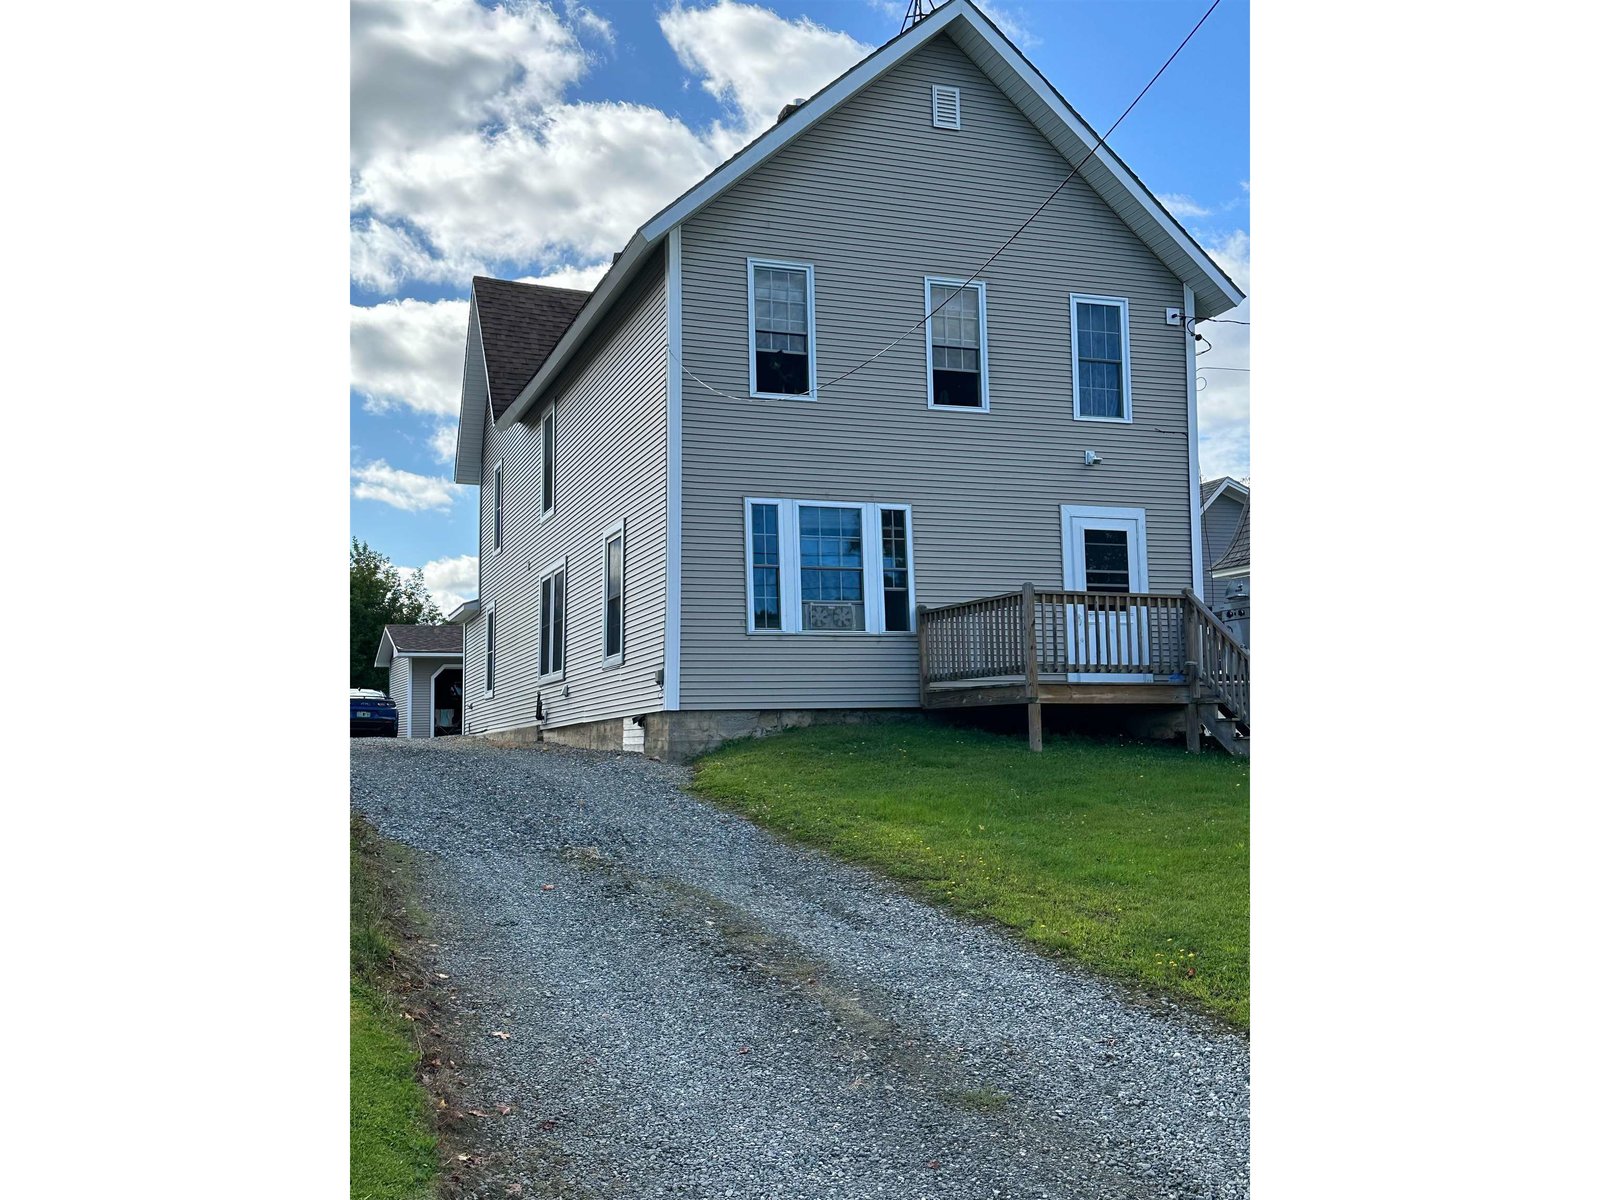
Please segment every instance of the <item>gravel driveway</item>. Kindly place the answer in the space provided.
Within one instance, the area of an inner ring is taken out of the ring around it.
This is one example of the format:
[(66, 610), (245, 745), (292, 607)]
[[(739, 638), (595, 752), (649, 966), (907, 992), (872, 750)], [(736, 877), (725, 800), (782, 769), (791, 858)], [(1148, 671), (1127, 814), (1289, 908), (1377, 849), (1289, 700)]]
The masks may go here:
[(433, 741), (377, 740), (352, 742), (353, 804), (386, 835), (420, 851), (423, 899), (435, 916), (438, 964), (467, 1012), (460, 1037), (486, 1106), (509, 1103), (513, 1113), (485, 1123), (484, 1139), (527, 1171), (529, 1195), (633, 1197), (1072, 1197), (1231, 1197), (1248, 1195), (1249, 1054), (1244, 1038), (1042, 959), (996, 931), (933, 910), (865, 872), (787, 843), (685, 794), (687, 770), (637, 757), (557, 748), (515, 750), (458, 738)]

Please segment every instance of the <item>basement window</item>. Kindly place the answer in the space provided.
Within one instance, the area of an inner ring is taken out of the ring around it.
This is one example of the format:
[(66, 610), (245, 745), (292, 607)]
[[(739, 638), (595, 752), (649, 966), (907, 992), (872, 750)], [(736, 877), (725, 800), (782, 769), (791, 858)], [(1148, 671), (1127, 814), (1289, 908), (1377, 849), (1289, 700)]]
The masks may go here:
[(940, 85), (932, 85), (932, 125), (936, 128), (959, 130), (961, 126), (960, 89), (956, 87)]

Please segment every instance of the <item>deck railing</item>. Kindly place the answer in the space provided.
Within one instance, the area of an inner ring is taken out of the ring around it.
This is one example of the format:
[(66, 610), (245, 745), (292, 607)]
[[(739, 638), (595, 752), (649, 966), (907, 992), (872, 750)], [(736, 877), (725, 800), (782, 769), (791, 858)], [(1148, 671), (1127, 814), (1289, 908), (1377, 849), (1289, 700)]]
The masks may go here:
[[(1028, 675), (1031, 668), (1040, 675), (1154, 676), (1158, 681), (1182, 675), (1188, 660), (1185, 615), (1190, 601), (1183, 595), (1036, 590), (1029, 585), (1018, 591), (942, 607), (919, 609), (924, 684)], [(1034, 654), (1025, 653), (1031, 639)]]
[(1192, 590), (1177, 594), (1037, 590), (1026, 584), (1017, 591), (939, 607), (918, 609), (922, 686), (984, 680), (1021, 680), (1035, 693), (1041, 676), (1062, 676), (1087, 682), (1179, 682), (1193, 685), (1197, 698), (1220, 704), (1247, 726), (1249, 719), (1249, 654)]

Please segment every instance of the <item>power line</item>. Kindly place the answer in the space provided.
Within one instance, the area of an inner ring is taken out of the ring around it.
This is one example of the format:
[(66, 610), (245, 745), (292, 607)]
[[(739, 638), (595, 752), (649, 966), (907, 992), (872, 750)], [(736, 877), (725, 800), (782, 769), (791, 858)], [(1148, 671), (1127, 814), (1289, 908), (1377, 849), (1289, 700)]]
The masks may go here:
[(1192, 320), (1247, 326), (1251, 325), (1249, 321), (1243, 321), (1228, 319), (1205, 317), (1207, 318), (1195, 318)]
[(1242, 368), (1215, 366), (1198, 366), (1195, 370), (1218, 370), (1240, 372), (1248, 373), (1250, 368)]
[(1154, 85), (1209, 17), (1222, 0), (1214, 0), (1209, 8), (1151, 79), (1117, 119), (1098, 139), (1094, 147), (1076, 164), (1068, 175), (1009, 238), (957, 289), (913, 326), (889, 344), (862, 362), (818, 386), (817, 391), (834, 385), (880, 358), (920, 329), (947, 304), (975, 281), (982, 272), (1019, 238), (1055, 197), (1070, 184), (1084, 164), (1095, 155), (1108, 138)]

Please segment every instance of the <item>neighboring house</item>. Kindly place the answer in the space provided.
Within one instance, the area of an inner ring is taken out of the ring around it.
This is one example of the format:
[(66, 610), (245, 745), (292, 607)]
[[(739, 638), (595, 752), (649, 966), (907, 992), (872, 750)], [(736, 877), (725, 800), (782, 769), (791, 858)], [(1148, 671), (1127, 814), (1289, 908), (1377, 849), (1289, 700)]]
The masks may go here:
[(1232, 635), (1247, 649), (1250, 644), (1250, 510), (1247, 498), (1232, 541), (1212, 567), (1211, 577), (1219, 589), (1219, 601), (1211, 607)]
[[(1032, 222), (1028, 219), (1096, 145), (1097, 136), (970, 0), (951, 0), (812, 97), (639, 229), (591, 294), (478, 277), (471, 290), (455, 481), (480, 486), (479, 598), (450, 617), (465, 629), (466, 733), (526, 731), (598, 747), (687, 754), (733, 734), (812, 720), (819, 712), (959, 703), (1026, 703), (1035, 726), (1040, 702), (1211, 703), (1213, 691), (1187, 685), (1186, 661), (1201, 658), (1183, 589), (1203, 592), (1194, 349), (1185, 321), (1225, 313), (1244, 295), (1112, 152), (1102, 148)], [(1021, 609), (1021, 582), (1038, 586), (1027, 670), (1019, 618), (996, 616), (992, 637), (971, 622)], [(983, 676), (1002, 685), (969, 700), (950, 690)], [(1026, 222), (1028, 228), (966, 288), (962, 282)], [(1004, 591), (997, 608), (946, 608)]]
[(398, 736), (424, 738), (461, 732), (463, 684), (463, 631), (461, 625), (385, 625), (385, 627), (374, 665), (389, 669), (389, 694), (398, 706)]
[(1231, 547), (1247, 508), (1250, 493), (1248, 485), (1230, 477), (1225, 476), (1201, 481), (1201, 504), (1202, 558), (1204, 566), (1204, 589), (1201, 595), (1214, 612), (1224, 600), (1226, 588), (1215, 580), (1213, 574), (1216, 563)]

